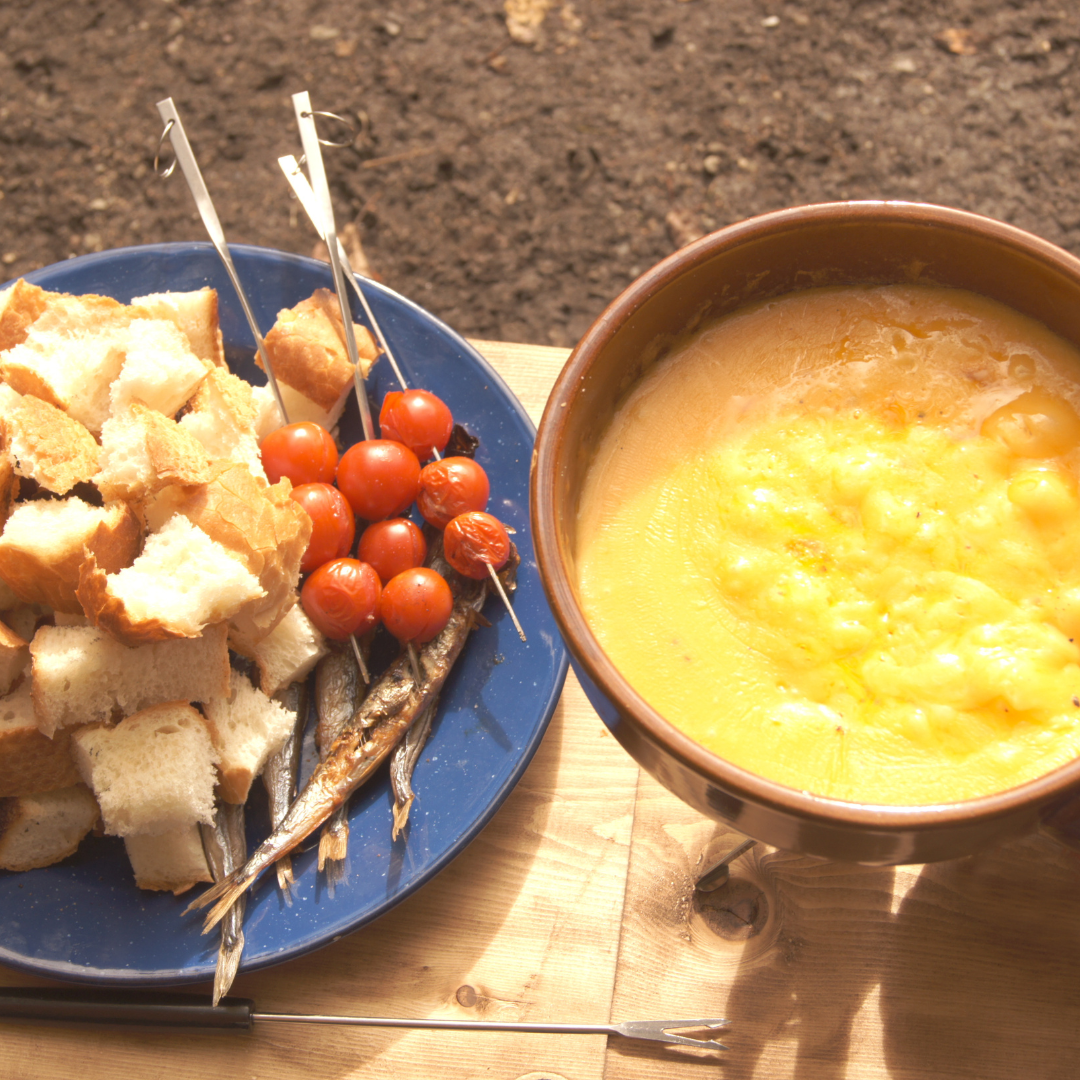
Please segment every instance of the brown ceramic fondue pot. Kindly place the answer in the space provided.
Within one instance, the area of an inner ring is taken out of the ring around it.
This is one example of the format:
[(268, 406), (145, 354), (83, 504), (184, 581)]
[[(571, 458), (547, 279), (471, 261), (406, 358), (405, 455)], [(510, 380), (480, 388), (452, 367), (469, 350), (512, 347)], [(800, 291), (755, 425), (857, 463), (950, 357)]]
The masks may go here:
[(573, 351), (553, 389), (538, 431), (532, 471), (532, 522), (540, 570), (549, 600), (584, 688), (604, 722), (638, 763), (688, 804), (754, 838), (782, 848), (839, 860), (878, 864), (914, 863), (956, 858), (1046, 824), (1065, 837), (1080, 794), (1080, 758), (1011, 790), (962, 802), (925, 806), (872, 805), (824, 798), (771, 781), (731, 764), (687, 737), (655, 711), (634, 690), (602, 650), (587, 624), (576, 595), (575, 534), (579, 494), (594, 452), (619, 403), (647, 369), (690, 332), (744, 305), (808, 287), (857, 284), (922, 283), (972, 290), (1043, 323), (1067, 341), (1080, 348), (1080, 261), (1052, 244), (1003, 223), (954, 209), (899, 202), (852, 202), (799, 207), (761, 216), (720, 230), (678, 251), (636, 280), (602, 314)]

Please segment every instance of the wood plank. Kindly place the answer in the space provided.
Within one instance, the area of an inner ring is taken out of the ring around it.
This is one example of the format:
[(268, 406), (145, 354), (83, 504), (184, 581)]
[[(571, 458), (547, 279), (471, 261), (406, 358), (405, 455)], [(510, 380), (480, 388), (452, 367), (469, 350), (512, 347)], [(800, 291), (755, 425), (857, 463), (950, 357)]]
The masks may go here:
[[(978, 856), (924, 867), (878, 868), (832, 863), (761, 846), (736, 862), (729, 887), (695, 897), (694, 881), (742, 838), (738, 833), (703, 819), (644, 773), (640, 778), (613, 1012), (615, 1021), (636, 1016), (725, 1016), (733, 1022), (722, 1059), (726, 1080), (808, 1078), (995, 1080), (1074, 1076), (1080, 1045), (1080, 1003), (1075, 990), (1080, 961), (1080, 858), (1050, 838), (1034, 835)], [(702, 1076), (699, 1052), (670, 1050), (660, 1057), (613, 1043), (605, 1080), (689, 1080)]]
[(553, 383), (570, 353), (569, 349), (479, 340), (471, 340), (471, 344), (489, 360), (521, 402), (534, 424), (538, 424)]

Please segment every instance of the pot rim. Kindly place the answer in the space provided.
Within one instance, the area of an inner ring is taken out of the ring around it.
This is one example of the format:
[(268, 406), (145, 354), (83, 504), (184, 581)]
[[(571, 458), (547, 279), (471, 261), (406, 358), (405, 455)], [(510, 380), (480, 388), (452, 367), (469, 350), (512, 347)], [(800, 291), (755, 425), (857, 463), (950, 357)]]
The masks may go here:
[(571, 403), (579, 396), (585, 377), (601, 350), (636, 311), (690, 267), (753, 240), (832, 221), (861, 224), (910, 224), (976, 234), (1050, 266), (1080, 283), (1080, 260), (1058, 247), (1018, 228), (978, 214), (933, 204), (886, 200), (816, 203), (767, 213), (727, 226), (674, 252), (635, 280), (602, 312), (571, 353), (553, 387), (539, 425), (533, 457), (531, 493), (535, 549), (549, 603), (569, 649), (621, 716), (649, 742), (665, 748), (679, 764), (743, 800), (807, 820), (888, 834), (949, 829), (961, 824), (987, 823), (1038, 807), (1059, 803), (1080, 788), (1080, 757), (1006, 791), (957, 802), (911, 806), (852, 802), (813, 794), (770, 780), (731, 763), (687, 736), (648, 704), (610, 661), (592, 632), (578, 604), (575, 588), (566, 570), (570, 562), (555, 517), (553, 500), (556, 472), (561, 466), (559, 449)]

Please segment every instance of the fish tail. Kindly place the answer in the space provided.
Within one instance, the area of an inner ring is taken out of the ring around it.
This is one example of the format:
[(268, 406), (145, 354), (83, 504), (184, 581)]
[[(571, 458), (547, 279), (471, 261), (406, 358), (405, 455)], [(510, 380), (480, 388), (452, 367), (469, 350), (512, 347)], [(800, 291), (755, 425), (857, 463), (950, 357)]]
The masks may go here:
[(410, 811), (415, 795), (410, 793), (406, 799), (399, 803), (395, 803), (393, 810), (392, 840), (396, 841), (404, 831), (407, 825)]
[(294, 882), (291, 855), (284, 855), (277, 861), (276, 866), (277, 883), (287, 902), (291, 904), (291, 886)]
[(242, 930), (238, 930), (235, 935), (222, 936), (215, 973), (213, 989), (213, 1005), (217, 1006), (222, 996), (226, 995), (231, 987), (237, 973), (244, 946), (244, 936)]
[(194, 898), (184, 910), (182, 914), (186, 915), (192, 912), (203, 908), (223, 895), (235, 878), (239, 876), (240, 870), (238, 869), (211, 886), (198, 896)]
[(192, 903), (191, 907), (203, 907), (215, 899), (218, 900), (207, 914), (203, 925), (202, 934), (208, 933), (222, 920), (251, 884), (254, 878), (242, 876), (238, 873), (229, 876), (220, 883), (223, 888), (216, 898), (207, 894), (216, 890), (217, 886), (205, 893)]
[(320, 836), (318, 859), (318, 871), (323, 872), (327, 862), (344, 860), (348, 851), (349, 828), (348, 820), (336, 812), (327, 823)]

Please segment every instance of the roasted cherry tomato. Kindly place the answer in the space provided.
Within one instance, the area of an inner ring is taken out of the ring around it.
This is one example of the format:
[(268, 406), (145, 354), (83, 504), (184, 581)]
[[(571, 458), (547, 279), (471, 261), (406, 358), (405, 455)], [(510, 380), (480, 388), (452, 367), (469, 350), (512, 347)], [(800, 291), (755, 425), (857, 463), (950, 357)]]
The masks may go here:
[(308, 572), (328, 561), (348, 555), (355, 538), (355, 517), (351, 507), (338, 489), (327, 483), (306, 483), (293, 489), (290, 496), (301, 505), (312, 519), (313, 526), (310, 540), (300, 565), (301, 572)]
[(488, 577), (488, 565), (497, 571), (507, 562), (510, 550), (510, 540), (505, 528), (496, 518), (484, 512), (470, 511), (456, 517), (447, 525), (443, 535), (445, 556), (450, 565), (459, 573), (478, 580)]
[(340, 558), (324, 564), (309, 575), (301, 591), (301, 604), (313, 624), (327, 637), (333, 640), (344, 640), (352, 634), (360, 635), (373, 627), (378, 620), (381, 585), (375, 570), (368, 564), (349, 558)]
[(461, 457), (448, 457), (425, 466), (420, 475), (420, 488), (416, 498), (421, 513), (427, 521), (439, 528), (444, 528), (455, 517), (468, 511), (483, 511), (486, 507), (490, 490), (489, 480), (483, 468), (472, 459)]
[(417, 389), (391, 391), (385, 395), (379, 418), (383, 438), (399, 441), (413, 450), (419, 460), (424, 461), (436, 456), (435, 451), (441, 452), (449, 441), (453, 428), (453, 418), (450, 410), (442, 400), (428, 391)]
[(423, 643), (437, 636), (446, 625), (453, 608), (453, 596), (447, 582), (435, 571), (426, 567), (417, 567), (402, 572), (389, 581), (383, 590), (379, 605), (379, 613), (385, 627), (402, 643)]
[(358, 442), (343, 454), (337, 468), (337, 484), (358, 516), (369, 521), (380, 520), (401, 514), (416, 498), (419, 483), (420, 467), (417, 457), (409, 448), (398, 442), (380, 439)]
[(419, 527), (412, 521), (406, 518), (394, 518), (370, 524), (360, 537), (357, 554), (358, 558), (372, 565), (382, 581), (388, 581), (405, 570), (423, 565), (427, 552), (427, 544)]
[(275, 484), (283, 477), (290, 479), (294, 486), (315, 482), (332, 482), (338, 462), (337, 448), (329, 431), (312, 422), (300, 422), (287, 425), (270, 433), (260, 444), (262, 463), (270, 483)]

